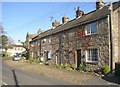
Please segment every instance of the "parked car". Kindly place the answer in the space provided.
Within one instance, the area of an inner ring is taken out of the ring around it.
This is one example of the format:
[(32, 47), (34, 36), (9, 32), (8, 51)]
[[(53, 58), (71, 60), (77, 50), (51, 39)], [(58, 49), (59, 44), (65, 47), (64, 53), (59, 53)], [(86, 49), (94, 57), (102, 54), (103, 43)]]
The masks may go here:
[(20, 55), (16, 55), (13, 57), (13, 61), (19, 61), (20, 59)]

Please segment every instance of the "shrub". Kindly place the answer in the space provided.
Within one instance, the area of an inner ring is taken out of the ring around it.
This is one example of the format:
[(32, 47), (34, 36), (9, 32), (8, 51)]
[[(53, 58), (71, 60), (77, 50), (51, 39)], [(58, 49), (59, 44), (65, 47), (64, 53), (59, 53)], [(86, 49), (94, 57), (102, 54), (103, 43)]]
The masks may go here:
[(65, 66), (66, 69), (69, 69), (70, 67), (70, 65), (66, 63)]
[(90, 64), (89, 64), (85, 65), (85, 67), (86, 71), (91, 72), (93, 72), (93, 66)]
[(103, 72), (105, 75), (109, 73), (110, 69), (108, 65), (107, 65), (103, 68)]
[(31, 56), (29, 59), (29, 63), (33, 63), (34, 61), (34, 60)]
[(72, 67), (75, 71), (76, 69), (76, 64), (72, 64)]
[(19, 61), (23, 61), (25, 59), (22, 57), (21, 56)]
[(36, 63), (40, 63), (41, 61), (37, 59), (35, 59), (34, 62)]
[(83, 65), (81, 64), (80, 63), (79, 68), (82, 72), (83, 70)]
[(64, 68), (64, 64), (62, 62), (60, 66), (62, 68)]
[(86, 65), (82, 64), (80, 64), (79, 69), (82, 71), (86, 71)]

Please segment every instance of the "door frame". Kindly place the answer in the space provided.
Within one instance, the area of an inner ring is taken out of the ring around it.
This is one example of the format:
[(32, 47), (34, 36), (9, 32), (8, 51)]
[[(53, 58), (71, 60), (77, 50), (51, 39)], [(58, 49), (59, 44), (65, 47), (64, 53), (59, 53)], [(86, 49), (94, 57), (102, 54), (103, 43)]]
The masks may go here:
[[(76, 50), (76, 67), (78, 68), (81, 63), (80, 60), (81, 62), (81, 49), (80, 49)], [(80, 52), (80, 57), (79, 58), (80, 58), (78, 63), (78, 51)], [(79, 62), (79, 66), (78, 64)]]

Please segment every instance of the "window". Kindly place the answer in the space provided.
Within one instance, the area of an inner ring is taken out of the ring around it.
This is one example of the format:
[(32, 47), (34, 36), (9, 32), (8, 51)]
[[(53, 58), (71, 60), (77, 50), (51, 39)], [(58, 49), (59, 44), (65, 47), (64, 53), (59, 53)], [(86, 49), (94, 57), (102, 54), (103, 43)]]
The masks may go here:
[(16, 50), (16, 47), (13, 48)]
[(45, 43), (46, 41), (46, 39), (44, 39), (43, 38), (42, 43)]
[(40, 52), (38, 50), (37, 55), (40, 56)]
[(87, 36), (89, 34), (96, 34), (97, 32), (97, 23), (95, 22), (93, 23), (89, 23), (91, 24), (86, 25), (86, 32)]
[(13, 49), (13, 47), (10, 47), (10, 49)]
[(88, 49), (86, 52), (86, 59), (87, 57), (86, 62), (97, 62), (98, 60), (98, 50), (96, 49)]
[(48, 58), (51, 59), (52, 57), (52, 51), (50, 51), (52, 50), (48, 51)]
[(18, 47), (18, 50), (20, 50), (20, 47)]
[(49, 39), (49, 43), (53, 42), (52, 41), (50, 37)]

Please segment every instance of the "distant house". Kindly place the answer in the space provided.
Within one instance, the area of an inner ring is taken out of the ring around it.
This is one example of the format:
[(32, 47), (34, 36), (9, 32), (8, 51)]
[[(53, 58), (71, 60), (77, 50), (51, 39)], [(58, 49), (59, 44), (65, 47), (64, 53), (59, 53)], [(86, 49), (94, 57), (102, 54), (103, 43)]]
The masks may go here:
[[(65, 15), (62, 19), (62, 24), (61, 24), (57, 21), (53, 22), (52, 24), (53, 28), (44, 32), (33, 38), (30, 42), (30, 53), (33, 58), (39, 58), (39, 56), (47, 55), (46, 56), (49, 62), (55, 64), (59, 64), (64, 63), (62, 64), (69, 63), (70, 65), (75, 64), (76, 64), (76, 67), (79, 67), (80, 64), (86, 63), (86, 65), (90, 65), (93, 70), (98, 68), (103, 67), (106, 65), (110, 65), (110, 50), (111, 52), (110, 45), (110, 28), (109, 17), (110, 15), (109, 6), (106, 6), (104, 2), (102, 0), (98, 2), (96, 2), (96, 10), (93, 11), (86, 14), (84, 14), (84, 12), (78, 8), (76, 12), (76, 18), (72, 20), (68, 20), (70, 19), (66, 16)], [(120, 39), (120, 14), (120, 2), (114, 2), (113, 5), (113, 28), (112, 32), (113, 36), (112, 35), (113, 43), (113, 67), (115, 66), (114, 64), (119, 61), (120, 55), (120, 45), (119, 47)]]
[(18, 39), (18, 43), (10, 46), (8, 50), (7, 51), (7, 55), (12, 56), (17, 55), (15, 54), (20, 54), (26, 50), (23, 46), (23, 43), (19, 40)]
[(2, 46), (0, 46), (0, 54), (2, 54), (3, 53)]
[(2, 57), (5, 53), (5, 50), (3, 49), (1, 45), (0, 46), (0, 54)]

